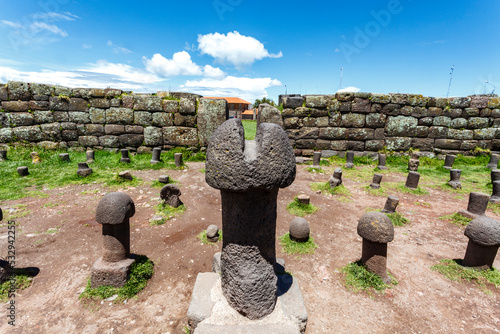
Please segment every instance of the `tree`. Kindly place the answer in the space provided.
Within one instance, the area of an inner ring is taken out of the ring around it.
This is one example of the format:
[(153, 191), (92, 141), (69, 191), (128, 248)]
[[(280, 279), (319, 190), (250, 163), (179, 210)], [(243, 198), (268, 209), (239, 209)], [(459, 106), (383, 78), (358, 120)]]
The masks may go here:
[(261, 98), (263, 99), (256, 99), (253, 105), (254, 108), (258, 108), (259, 105), (262, 104), (266, 103), (271, 105), (275, 107), (277, 107), (276, 106), (275, 102), (271, 99), (269, 99), (265, 97)]

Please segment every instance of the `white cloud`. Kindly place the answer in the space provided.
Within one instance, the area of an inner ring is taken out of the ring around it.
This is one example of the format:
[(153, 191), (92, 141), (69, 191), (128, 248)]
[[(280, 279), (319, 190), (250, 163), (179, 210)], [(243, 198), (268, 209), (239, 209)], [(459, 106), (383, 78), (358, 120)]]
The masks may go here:
[(84, 49), (88, 49), (92, 48), (92, 45), (86, 44), (82, 44), (82, 48)]
[(162, 77), (167, 77), (181, 75), (202, 75), (202, 71), (200, 67), (192, 61), (191, 57), (188, 52), (184, 51), (174, 53), (172, 59), (168, 59), (164, 57), (158, 53), (153, 55), (151, 59), (146, 58), (148, 57), (143, 57), (143, 61), (145, 65), (147, 71), (148, 71)]
[(340, 89), (336, 92), (358, 92), (362, 89), (356, 87), (350, 86), (351, 87), (342, 88), (344, 89)]
[(212, 67), (211, 65), (205, 65), (203, 71), (203, 75), (207, 77), (214, 78), (223, 78), (225, 75), (225, 73), (219, 68)]
[(2, 24), (18, 29), (22, 27), (23, 26), (19, 23), (5, 20), (1, 20)]
[(266, 89), (275, 86), (282, 86), (282, 83), (278, 79), (264, 78), (250, 78), (229, 76), (223, 79), (219, 80), (208, 78), (192, 81), (188, 80), (185, 84), (181, 86), (181, 90), (197, 93), (206, 96), (235, 96), (240, 97), (252, 103), (255, 99), (268, 96)]
[(114, 44), (113, 44), (111, 40), (107, 40), (109, 41), (105, 44), (108, 46), (112, 47), (113, 49), (113, 53), (120, 53), (127, 54), (132, 53), (132, 51), (126, 48), (118, 46)]
[(30, 27), (33, 32), (37, 33), (37, 32), (45, 30), (55, 34), (63, 37), (67, 37), (68, 36), (67, 32), (52, 24), (48, 24), (44, 22), (33, 22)]
[(279, 58), (283, 56), (281, 51), (277, 54), (271, 54), (265, 49), (263, 44), (253, 37), (241, 35), (238, 31), (226, 33), (228, 35), (217, 33), (202, 35), (198, 35), (199, 50), (201, 50), (202, 54), (207, 54), (213, 57), (221, 63), (230, 63), (239, 68), (245, 65), (249, 65), (256, 61), (267, 57), (274, 58)]
[(73, 14), (68, 12), (62, 13), (50, 12), (46, 12), (48, 13), (37, 13), (32, 15), (33, 19), (38, 19), (43, 20), (48, 22), (59, 21), (74, 21), (74, 20), (79, 18), (79, 17)]

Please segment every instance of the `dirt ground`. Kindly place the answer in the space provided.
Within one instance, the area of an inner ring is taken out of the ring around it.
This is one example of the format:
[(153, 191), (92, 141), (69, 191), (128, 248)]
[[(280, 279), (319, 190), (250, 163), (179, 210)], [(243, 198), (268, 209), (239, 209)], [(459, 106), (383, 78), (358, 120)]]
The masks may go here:
[[(136, 213), (131, 219), (131, 253), (146, 255), (155, 262), (155, 273), (145, 289), (136, 298), (127, 300), (126, 304), (116, 304), (110, 301), (85, 303), (78, 299), (88, 280), (93, 263), (101, 254), (101, 227), (93, 221), (98, 201), (110, 190), (99, 184), (66, 186), (58, 189), (41, 189), (48, 197), (32, 197), (0, 203), (5, 215), (14, 205), (25, 204), (30, 213), (17, 219), (16, 264), (18, 268), (37, 267), (40, 271), (33, 279), (32, 286), (16, 295), (16, 328), (7, 324), (7, 303), (1, 308), (0, 333), (182, 333), (187, 321), (186, 315), (197, 273), (211, 271), (212, 255), (222, 247), (203, 244), (195, 237), (210, 224), (221, 226), (220, 193), (206, 184), (202, 171), (204, 163), (188, 163), (189, 169), (182, 171), (133, 171), (133, 175), (143, 179), (145, 185), (123, 189), (135, 201)], [(382, 208), (387, 197), (368, 194), (363, 188), (366, 183), (344, 178), (344, 184), (352, 193), (351, 202), (340, 202), (337, 196), (316, 193), (310, 189), (310, 182), (326, 182), (336, 166), (325, 168), (326, 174), (312, 174), (302, 165), (298, 165), (296, 180), (290, 187), (280, 190), (278, 197), (278, 218), (276, 235), (280, 236), (287, 232), (289, 222), (294, 218), (285, 208), (299, 192), (310, 195), (312, 203), (320, 208), (316, 213), (305, 217), (310, 223), (312, 235), (319, 247), (313, 255), (285, 255), (277, 244), (277, 256), (286, 259), (286, 269), (298, 279), (309, 316), (306, 333), (500, 333), (500, 290), (490, 286), (491, 294), (485, 294), (476, 285), (453, 282), (429, 268), (443, 259), (463, 258), (468, 240), (464, 235), (464, 228), (437, 218), (467, 208), (467, 198), (458, 198), (453, 192), (429, 189), (430, 194), (419, 196), (388, 190), (387, 194), (396, 194), (401, 198), (398, 210), (411, 220), (407, 226), (395, 228), (395, 238), (388, 248), (388, 269), (400, 284), (379, 295), (352, 292), (344, 286), (340, 268), (360, 258), (362, 241), (356, 232), (357, 221), (367, 208)], [(180, 217), (171, 219), (163, 226), (150, 226), (149, 220), (154, 216), (154, 207), (159, 201), (159, 189), (149, 185), (164, 173), (178, 182), (187, 211)], [(7, 258), (7, 230), (5, 226), (0, 229), (0, 257)], [(388, 173), (383, 181), (404, 181), (405, 175)], [(493, 264), (500, 269), (500, 255)], [(500, 218), (488, 209), (488, 216)], [(57, 233), (46, 233), (55, 228)]]

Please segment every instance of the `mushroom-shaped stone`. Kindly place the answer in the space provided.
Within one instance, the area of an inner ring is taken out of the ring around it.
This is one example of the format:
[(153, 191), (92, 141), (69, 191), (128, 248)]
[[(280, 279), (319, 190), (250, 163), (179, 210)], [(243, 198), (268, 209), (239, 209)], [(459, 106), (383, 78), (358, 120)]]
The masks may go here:
[(175, 208), (183, 204), (179, 197), (181, 194), (181, 192), (177, 185), (171, 184), (166, 184), (161, 190), (160, 194), (160, 198), (168, 205)]
[(306, 219), (305, 219), (301, 217), (295, 217), (291, 222), (289, 228), (289, 233), (290, 239), (299, 242), (304, 242), (308, 241), (310, 232), (310, 229), (309, 224)]
[(207, 227), (206, 233), (208, 241), (212, 242), (214, 243), (218, 241), (219, 237), (219, 229), (217, 225), (212, 224)]
[(465, 266), (480, 268), (491, 268), (500, 245), (500, 221), (484, 216), (480, 216), (469, 223), (465, 230), (464, 234), (469, 238), (469, 242), (463, 262)]
[(361, 261), (369, 271), (381, 277), (384, 282), (388, 284), (391, 281), (387, 274), (386, 266), (387, 260), (387, 244), (393, 240), (394, 236), (394, 227), (389, 217), (381, 212), (368, 212), (363, 215), (358, 222), (357, 231), (359, 235), (363, 238), (362, 255)]
[(105, 285), (108, 286), (120, 287), (125, 285), (130, 271), (130, 267), (134, 261), (130, 257), (130, 227), (129, 220), (135, 213), (135, 206), (129, 195), (121, 192), (114, 192), (106, 195), (100, 200), (96, 209), (96, 216), (95, 220), (102, 225), (103, 241), (103, 256), (94, 263), (91, 276), (91, 287), (94, 288)]

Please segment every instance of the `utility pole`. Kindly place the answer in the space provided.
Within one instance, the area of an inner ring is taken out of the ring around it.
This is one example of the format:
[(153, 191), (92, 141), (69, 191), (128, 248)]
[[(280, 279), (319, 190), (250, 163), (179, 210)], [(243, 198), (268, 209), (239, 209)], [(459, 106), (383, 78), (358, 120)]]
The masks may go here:
[(485, 84), (488, 84), (492, 86), (493, 88), (492, 93), (491, 91), (491, 95), (493, 95), (496, 88), (495, 85), (494, 85), (488, 81), (486, 79)]
[(342, 87), (343, 70), (343, 67), (341, 67), (340, 82), (339, 89), (343, 88)]
[(446, 97), (449, 97), (449, 92), (450, 94), (451, 85), (453, 76), (454, 68), (454, 64), (451, 69), (450, 75), (450, 79), (449, 83), (448, 90)]

